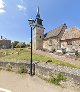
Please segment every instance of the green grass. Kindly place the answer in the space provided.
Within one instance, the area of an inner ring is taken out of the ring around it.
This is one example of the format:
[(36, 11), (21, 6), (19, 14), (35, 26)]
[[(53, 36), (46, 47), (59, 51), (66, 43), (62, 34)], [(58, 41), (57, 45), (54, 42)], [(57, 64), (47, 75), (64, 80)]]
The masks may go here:
[[(30, 50), (22, 49), (9, 49), (7, 50), (0, 50), (0, 52), (2, 55), (1, 57), (0, 55), (0, 59), (3, 60), (16, 60), (14, 61), (19, 60), (30, 60), (30, 55), (31, 57)], [(74, 68), (80, 68), (80, 66), (76, 66), (69, 63), (64, 62), (50, 58), (51, 57), (48, 57), (38, 54), (33, 53), (33, 61), (45, 62), (49, 60), (51, 60), (53, 61), (49, 63), (54, 64), (65, 66), (66, 66)], [(5, 56), (4, 54), (6, 51), (7, 55)], [(17, 51), (18, 53), (19, 54), (16, 53)], [(12, 54), (9, 53), (14, 53)]]
[(62, 81), (66, 82), (68, 78), (68, 77), (61, 73), (57, 73), (59, 74), (55, 74), (54, 76), (48, 78), (39, 76), (39, 77), (49, 83), (55, 84), (55, 85), (63, 87), (62, 86), (60, 83)]
[(28, 70), (25, 68), (27, 67), (21, 66), (18, 71), (19, 74), (23, 74), (27, 73)]
[(6, 71), (12, 71), (12, 65), (8, 64), (6, 66)]
[(51, 83), (57, 84), (55, 85), (60, 85), (60, 81), (66, 81), (67, 77), (66, 78), (63, 74), (59, 73), (59, 75), (58, 73), (56, 77), (52, 77), (47, 80)]
[[(14, 50), (9, 50), (7, 51), (6, 49), (7, 54), (14, 52), (13, 53), (12, 55), (8, 55), (1, 58), (0, 59), (5, 60), (30, 60), (31, 56), (30, 51), (24, 49), (20, 51), (21, 50), (17, 49), (17, 52), (19, 52), (19, 56), (17, 53), (16, 55), (16, 49)], [(50, 59), (49, 57), (46, 57), (42, 55), (36, 54), (33, 53), (33, 61), (42, 61), (40, 62), (46, 61)], [(4, 52), (4, 51), (3, 50), (3, 52)]]

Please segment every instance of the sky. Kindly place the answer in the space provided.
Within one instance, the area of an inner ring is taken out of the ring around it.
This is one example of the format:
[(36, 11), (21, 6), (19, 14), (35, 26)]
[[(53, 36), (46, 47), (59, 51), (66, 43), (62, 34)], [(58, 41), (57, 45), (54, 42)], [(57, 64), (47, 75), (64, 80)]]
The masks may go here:
[(40, 13), (42, 20), (43, 18), (43, 24), (45, 28), (44, 33), (48, 32), (56, 28), (64, 23), (69, 27), (67, 28), (70, 28), (74, 26), (78, 27), (79, 29), (80, 27), (80, 0), (0, 0), (0, 36), (2, 36), (8, 39), (13, 41), (17, 41), (29, 43), (30, 41), (30, 27), (28, 23), (28, 19), (32, 18), (33, 19), (35, 20), (37, 12), (37, 9), (38, 5), (40, 9)]

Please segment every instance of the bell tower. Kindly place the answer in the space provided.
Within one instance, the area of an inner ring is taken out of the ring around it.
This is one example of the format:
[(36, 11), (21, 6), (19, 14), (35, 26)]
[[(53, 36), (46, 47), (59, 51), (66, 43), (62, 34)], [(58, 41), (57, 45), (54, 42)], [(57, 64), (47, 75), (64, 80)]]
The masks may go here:
[(40, 16), (39, 7), (37, 9), (37, 13), (36, 18), (34, 23), (34, 27), (33, 40), (33, 49), (38, 50), (42, 50), (43, 49), (43, 45), (44, 33), (44, 28), (42, 24), (42, 20), (43, 21)]

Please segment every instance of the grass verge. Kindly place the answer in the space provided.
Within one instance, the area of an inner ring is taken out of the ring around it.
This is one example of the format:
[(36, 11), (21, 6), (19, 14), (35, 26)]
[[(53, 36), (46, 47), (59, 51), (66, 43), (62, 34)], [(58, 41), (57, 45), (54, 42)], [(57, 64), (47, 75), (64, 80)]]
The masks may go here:
[[(13, 49), (5, 50), (0, 50), (0, 53), (2, 53), (6, 52), (8, 54), (3, 56), (0, 58), (2, 60), (16, 60), (14, 61), (19, 60), (30, 60), (30, 55), (31, 57), (30, 51), (25, 49), (19, 49), (21, 48), (17, 49)], [(74, 68), (76, 68), (80, 69), (80, 66), (78, 66), (68, 63), (57, 60), (53, 59), (49, 57), (48, 57), (38, 54), (33, 53), (33, 61), (45, 62), (49, 60), (53, 61), (49, 63), (54, 64), (65, 66), (66, 66)]]

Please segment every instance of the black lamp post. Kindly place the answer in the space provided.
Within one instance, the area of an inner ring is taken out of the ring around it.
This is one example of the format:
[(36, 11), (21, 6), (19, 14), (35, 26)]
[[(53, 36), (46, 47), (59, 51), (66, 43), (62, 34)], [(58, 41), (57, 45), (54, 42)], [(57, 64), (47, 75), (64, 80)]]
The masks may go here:
[(31, 55), (30, 68), (30, 74), (32, 77), (32, 31), (34, 24), (34, 20), (30, 19), (28, 20), (29, 22), (29, 24), (31, 28)]

